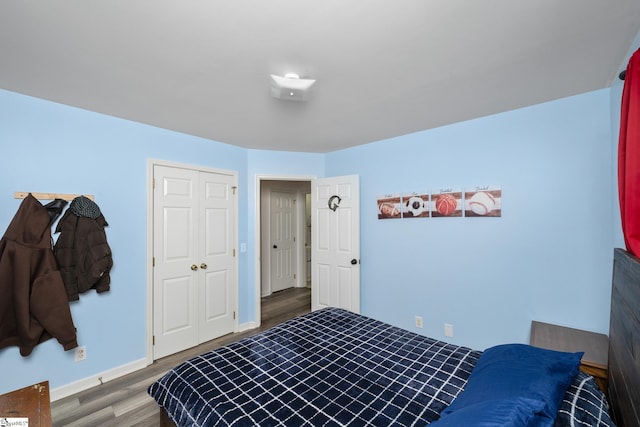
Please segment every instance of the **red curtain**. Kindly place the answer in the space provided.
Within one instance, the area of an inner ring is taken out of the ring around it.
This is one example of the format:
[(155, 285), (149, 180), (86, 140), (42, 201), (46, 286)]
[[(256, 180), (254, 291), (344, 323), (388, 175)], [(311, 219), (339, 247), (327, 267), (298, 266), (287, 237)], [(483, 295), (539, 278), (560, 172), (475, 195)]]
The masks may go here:
[(635, 255), (640, 257), (640, 49), (632, 55), (627, 66), (622, 98), (618, 155), (618, 179), (619, 197), (623, 234), (627, 250)]

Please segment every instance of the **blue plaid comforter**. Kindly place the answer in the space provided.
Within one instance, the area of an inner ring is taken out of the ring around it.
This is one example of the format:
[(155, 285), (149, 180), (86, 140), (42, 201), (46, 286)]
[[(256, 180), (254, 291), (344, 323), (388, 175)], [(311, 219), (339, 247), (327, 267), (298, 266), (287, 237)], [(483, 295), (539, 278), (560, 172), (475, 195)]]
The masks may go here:
[[(206, 353), (180, 364), (149, 387), (149, 393), (179, 426), (423, 426), (439, 418), (439, 414), (462, 390), (481, 352), (435, 340), (379, 321), (336, 308), (327, 308), (293, 319), (259, 334)], [(583, 425), (599, 418), (604, 419), (603, 426), (608, 425), (607, 403), (591, 378), (579, 374), (582, 384), (576, 380), (567, 393), (555, 425)]]

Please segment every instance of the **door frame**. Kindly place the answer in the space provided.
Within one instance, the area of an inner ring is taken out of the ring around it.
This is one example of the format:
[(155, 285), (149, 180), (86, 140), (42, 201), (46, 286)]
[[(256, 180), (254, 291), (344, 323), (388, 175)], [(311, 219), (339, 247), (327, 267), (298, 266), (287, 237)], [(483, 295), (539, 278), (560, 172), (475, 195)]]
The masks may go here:
[[(146, 361), (147, 367), (154, 362), (153, 353), (153, 277), (154, 237), (153, 230), (154, 208), (154, 196), (153, 192), (154, 178), (154, 165), (178, 168), (211, 173), (231, 175), (235, 177), (236, 185), (238, 182), (238, 172), (236, 171), (209, 167), (198, 165), (149, 158), (147, 161), (147, 216), (146, 269), (146, 294), (147, 298), (146, 311)], [(239, 216), (238, 207), (238, 196), (236, 196), (234, 210), (236, 215), (232, 219), (232, 224), (234, 236), (232, 243), (236, 253), (233, 264), (235, 280), (234, 293), (235, 291), (235, 305), (234, 310), (238, 313), (239, 280), (238, 276), (239, 270), (238, 231), (238, 220)], [(236, 322), (234, 333), (238, 328), (237, 319)]]
[(254, 322), (253, 326), (258, 327), (261, 323), (261, 284), (262, 286), (261, 267), (262, 247), (261, 240), (262, 236), (261, 223), (261, 203), (262, 181), (282, 181), (305, 182), (311, 183), (312, 180), (318, 178), (314, 175), (287, 175), (255, 174), (255, 186), (254, 203), (255, 207), (254, 216), (254, 288), (255, 298), (254, 303), (255, 307)]

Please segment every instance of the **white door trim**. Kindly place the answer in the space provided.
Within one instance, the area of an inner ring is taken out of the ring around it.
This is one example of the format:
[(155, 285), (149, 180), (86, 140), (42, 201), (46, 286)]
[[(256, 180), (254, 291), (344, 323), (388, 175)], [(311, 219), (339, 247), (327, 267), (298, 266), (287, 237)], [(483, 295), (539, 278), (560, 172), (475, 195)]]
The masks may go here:
[[(153, 190), (154, 168), (155, 165), (201, 171), (219, 174), (231, 175), (235, 177), (235, 182), (238, 182), (238, 175), (237, 171), (227, 170), (169, 161), (157, 159), (147, 159), (147, 212), (146, 275), (146, 309), (147, 311), (146, 316), (147, 320), (146, 325), (146, 361), (147, 367), (153, 363), (153, 254), (153, 223), (154, 207)], [(238, 269), (239, 271), (238, 258), (238, 197), (235, 197), (235, 218), (233, 218), (234, 238), (233, 245), (236, 250), (236, 255), (234, 258), (235, 282), (235, 310), (237, 314), (239, 304), (238, 299), (239, 289)], [(235, 329), (237, 332), (237, 319)]]
[(255, 204), (254, 219), (254, 276), (255, 310), (253, 326), (258, 327), (261, 323), (261, 188), (262, 186), (261, 181), (265, 180), (280, 181), (306, 181), (310, 182), (318, 177), (310, 175), (283, 175), (255, 174), (255, 181), (254, 206)]

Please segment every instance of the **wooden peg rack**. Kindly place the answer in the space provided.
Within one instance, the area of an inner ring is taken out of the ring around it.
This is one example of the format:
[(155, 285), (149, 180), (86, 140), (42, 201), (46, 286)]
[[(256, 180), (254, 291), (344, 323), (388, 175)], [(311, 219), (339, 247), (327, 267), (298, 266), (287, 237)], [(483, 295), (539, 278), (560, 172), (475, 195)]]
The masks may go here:
[(71, 194), (63, 193), (47, 193), (25, 192), (14, 192), (14, 199), (22, 199), (27, 198), (28, 194), (32, 194), (36, 199), (43, 200), (50, 200), (61, 199), (71, 201), (77, 197), (82, 196), (94, 201), (94, 195)]

